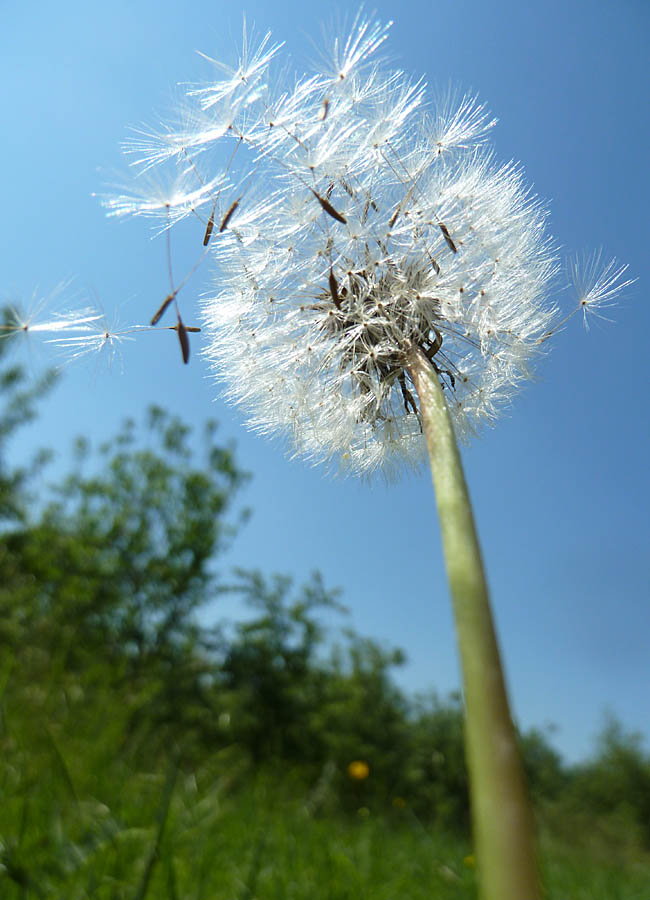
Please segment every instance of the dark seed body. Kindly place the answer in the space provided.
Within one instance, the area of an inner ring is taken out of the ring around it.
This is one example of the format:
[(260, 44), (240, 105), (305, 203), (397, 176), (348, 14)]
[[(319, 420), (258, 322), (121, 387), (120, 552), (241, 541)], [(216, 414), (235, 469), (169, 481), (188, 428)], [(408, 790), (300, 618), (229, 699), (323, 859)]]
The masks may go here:
[(317, 192), (312, 189), (310, 189), (320, 204), (324, 211), (337, 221), (343, 224), (347, 223), (346, 218), (341, 214), (324, 198), (320, 196)]
[(203, 246), (208, 246), (212, 233), (214, 225), (214, 207), (211, 215), (207, 224), (203, 242)]
[(190, 347), (186, 329), (179, 316), (177, 324), (177, 330), (182, 353), (183, 361), (186, 365), (189, 361), (190, 355)]
[(338, 285), (335, 277), (332, 271), (330, 271), (329, 280), (329, 286), (333, 301), (339, 310), (341, 306), (338, 290)]
[(439, 222), (439, 226), (442, 233), (448, 246), (452, 251), (453, 253), (457, 253), (457, 248), (454, 242), (451, 237), (447, 227), (443, 224)]
[(219, 233), (221, 233), (224, 231), (233, 215), (239, 205), (239, 199), (232, 204), (225, 214), (220, 224)]
[(153, 327), (158, 323), (161, 318), (168, 307), (174, 299), (176, 295), (176, 292), (172, 292), (166, 297), (161, 305), (152, 318), (150, 323)]

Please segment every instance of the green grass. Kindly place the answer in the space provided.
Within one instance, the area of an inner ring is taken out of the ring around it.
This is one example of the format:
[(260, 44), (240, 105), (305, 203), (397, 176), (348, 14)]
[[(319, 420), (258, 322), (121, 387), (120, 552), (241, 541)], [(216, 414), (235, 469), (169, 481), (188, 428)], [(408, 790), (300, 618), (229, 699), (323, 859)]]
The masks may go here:
[[(256, 768), (240, 748), (190, 750), (196, 762), (178, 759), (142, 713), (136, 713), (99, 678), (91, 686), (60, 689), (52, 679), (29, 680), (17, 669), (14, 691), (0, 691), (0, 900), (31, 900), (35, 898), (78, 900), (366, 900), (458, 900), (476, 898), (476, 876), (469, 840), (419, 820), (403, 799), (375, 808), (370, 782), (342, 779), (332, 764), (314, 776), (284, 766)], [(639, 849), (644, 844), (626, 828), (626, 819), (599, 818), (585, 809), (556, 806), (544, 812), (541, 845), (542, 872), (548, 900), (648, 900), (650, 896), (650, 856)]]
[[(195, 773), (167, 762), (152, 773), (131, 771), (119, 757), (93, 770), (45, 737), (42, 769), (16, 766), (24, 756), (16, 745), (2, 763), (0, 827), (3, 848), (0, 875), (0, 897), (12, 900), (35, 898), (142, 900), (146, 897), (191, 900), (365, 900), (399, 899), (458, 900), (476, 897), (475, 873), (467, 841), (422, 825), (405, 807), (380, 816), (363, 806), (354, 817), (323, 812), (328, 786), (306, 790), (298, 777), (254, 773), (234, 750), (222, 752)], [(576, 851), (553, 840), (543, 841), (543, 869), (549, 900), (646, 900), (650, 895), (650, 861), (640, 856), (624, 859), (585, 847)]]

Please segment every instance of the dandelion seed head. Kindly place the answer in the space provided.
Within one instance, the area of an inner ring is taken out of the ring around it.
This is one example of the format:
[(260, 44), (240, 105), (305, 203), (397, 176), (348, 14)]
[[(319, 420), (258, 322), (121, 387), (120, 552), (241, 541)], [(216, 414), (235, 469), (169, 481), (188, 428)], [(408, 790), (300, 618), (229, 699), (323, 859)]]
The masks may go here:
[[(255, 45), (244, 28), (243, 52), (233, 66), (208, 58), (218, 77), (213, 83), (190, 86), (179, 130), (164, 128), (135, 147), (142, 167), (175, 162), (179, 171), (173, 193), (143, 190), (137, 197), (125, 194), (107, 202), (111, 212), (166, 216), (168, 224), (207, 203), (214, 212), (214, 237), (207, 250), (214, 265), (214, 288), (204, 296), (202, 305), (208, 357), (229, 398), (247, 411), (249, 424), (262, 433), (288, 437), (296, 455), (356, 473), (391, 472), (424, 459), (426, 448), (408, 362), (415, 350), (425, 355), (443, 386), (459, 437), (467, 438), (495, 420), (533, 370), (542, 345), (558, 326), (558, 310), (549, 298), (559, 269), (553, 242), (546, 229), (546, 207), (529, 190), (517, 163), (498, 164), (486, 138), (496, 122), (475, 96), (446, 93), (431, 105), (423, 80), (414, 80), (377, 57), (390, 27), (358, 13), (348, 37), (334, 39), (321, 54), (318, 72), (298, 78), (273, 71), (281, 44), (272, 44), (268, 33)], [(626, 286), (614, 264), (597, 275), (596, 263), (580, 301), (591, 313), (604, 307)]]

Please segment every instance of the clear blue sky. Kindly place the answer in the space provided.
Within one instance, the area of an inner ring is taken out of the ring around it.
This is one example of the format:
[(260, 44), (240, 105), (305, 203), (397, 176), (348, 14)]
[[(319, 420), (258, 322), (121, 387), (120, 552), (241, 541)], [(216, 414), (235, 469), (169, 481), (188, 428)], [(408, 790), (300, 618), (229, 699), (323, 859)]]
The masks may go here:
[[(377, 2), (378, 17), (395, 21), (387, 49), (397, 65), (443, 89), (450, 83), (477, 91), (500, 121), (492, 136), (500, 159), (520, 159), (536, 191), (551, 203), (550, 231), (568, 253), (598, 249), (627, 263), (638, 281), (607, 322), (584, 334), (577, 322), (560, 335), (534, 383), (516, 399), (510, 414), (464, 452), (516, 714), (523, 727), (557, 724), (553, 741), (570, 761), (587, 754), (607, 709), (650, 738), (649, 480), (648, 475), (649, 216), (648, 161), (650, 128), (647, 97), (650, 8), (646, 0), (587, 0), (414, 2)], [(308, 70), (323, 24), (338, 19), (329, 4), (161, 0), (46, 3), (3, 2), (0, 50), (2, 299), (28, 301), (36, 287), (45, 295), (62, 279), (74, 275), (76, 290), (97, 295), (107, 312), (125, 323), (146, 321), (167, 291), (164, 242), (152, 241), (145, 222), (107, 220), (93, 195), (125, 168), (119, 146), (129, 127), (169, 114), (180, 83), (208, 77), (209, 69), (194, 50), (216, 57), (233, 52), (240, 36), (242, 16), (285, 41), (300, 71)], [(70, 366), (39, 420), (12, 447), (16, 459), (41, 444), (55, 447), (63, 460), (74, 434), (107, 438), (125, 415), (136, 417), (152, 402), (161, 403), (198, 426), (208, 416), (220, 420), (222, 437), (236, 439), (241, 464), (255, 476), (244, 498), (255, 512), (225, 562), (293, 573), (299, 578), (318, 567), (330, 586), (341, 585), (356, 630), (407, 650), (409, 663), (396, 677), (408, 690), (454, 690), (460, 683), (430, 478), (426, 472), (389, 485), (327, 480), (322, 471), (286, 459), (277, 445), (245, 432), (238, 412), (224, 405), (198, 354), (183, 368), (172, 336), (142, 335), (107, 372), (96, 360)], [(186, 316), (210, 273), (200, 272), (183, 299)], [(195, 252), (177, 246), (176, 268), (189, 268)], [(28, 356), (36, 370), (46, 359), (34, 344)], [(341, 3), (338, 18), (355, 13), (357, 4)]]

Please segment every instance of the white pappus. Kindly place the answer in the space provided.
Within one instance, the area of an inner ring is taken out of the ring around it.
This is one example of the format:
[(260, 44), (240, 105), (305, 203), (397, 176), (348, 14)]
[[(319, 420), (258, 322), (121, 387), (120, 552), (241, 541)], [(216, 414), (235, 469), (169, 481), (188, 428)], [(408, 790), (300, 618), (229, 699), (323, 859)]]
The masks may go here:
[[(244, 52), (236, 67), (216, 63), (221, 80), (189, 89), (181, 126), (139, 136), (128, 148), (145, 172), (152, 166), (172, 167), (173, 208), (145, 196), (108, 200), (113, 213), (160, 214), (164, 223), (187, 214), (198, 218), (214, 264), (214, 288), (203, 299), (202, 310), (207, 354), (230, 399), (246, 408), (251, 426), (264, 433), (288, 435), (296, 454), (361, 473), (393, 470), (407, 460), (418, 462), (426, 453), (417, 399), (405, 368), (406, 355), (417, 347), (427, 356), (444, 386), (458, 435), (465, 438), (494, 417), (527, 377), (548, 336), (562, 323), (550, 298), (558, 265), (541, 203), (528, 192), (517, 164), (498, 165), (485, 137), (494, 123), (477, 99), (468, 95), (428, 108), (423, 84), (375, 59), (389, 27), (358, 15), (347, 41), (335, 41), (319, 73), (293, 80), (271, 71), (280, 48), (266, 35), (255, 52), (244, 33)], [(178, 184), (188, 182), (186, 199), (179, 198)]]

